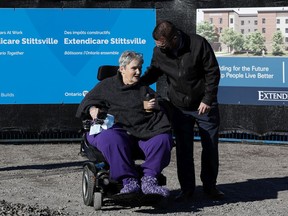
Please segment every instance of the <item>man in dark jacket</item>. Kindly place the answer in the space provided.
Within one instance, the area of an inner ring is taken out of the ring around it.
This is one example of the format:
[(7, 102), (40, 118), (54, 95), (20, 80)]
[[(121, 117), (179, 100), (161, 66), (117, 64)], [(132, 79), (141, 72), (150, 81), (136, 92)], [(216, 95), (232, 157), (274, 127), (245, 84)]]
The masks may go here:
[(197, 124), (201, 138), (202, 147), (201, 164), (201, 179), (204, 191), (211, 199), (223, 199), (225, 194), (216, 188), (216, 183), (219, 165), (218, 144), (219, 112), (218, 108), (217, 97), (218, 88), (220, 77), (220, 72), (218, 63), (214, 53), (209, 43), (202, 37), (196, 34), (189, 36), (177, 28), (169, 21), (162, 21), (157, 24), (152, 34), (156, 44), (154, 49), (151, 64), (140, 80), (146, 84), (151, 84), (157, 81), (159, 77), (165, 74), (167, 78), (168, 88), (167, 94), (172, 110), (171, 120), (176, 138), (177, 168), (181, 192), (175, 199), (179, 201), (186, 200), (192, 198), (195, 188), (195, 174), (193, 154), (194, 128), (195, 121)]

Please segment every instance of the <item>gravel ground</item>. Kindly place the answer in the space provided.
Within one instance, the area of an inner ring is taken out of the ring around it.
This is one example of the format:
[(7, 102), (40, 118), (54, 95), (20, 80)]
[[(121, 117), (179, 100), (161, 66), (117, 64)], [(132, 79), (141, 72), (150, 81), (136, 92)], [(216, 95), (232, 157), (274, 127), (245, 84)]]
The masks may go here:
[[(288, 215), (288, 145), (256, 145), (240, 143), (220, 143), (220, 169), (218, 181), (218, 186), (225, 193), (226, 197), (223, 201), (210, 201), (203, 193), (199, 177), (200, 167), (200, 154), (201, 150), (200, 143), (195, 142), (195, 162), (197, 178), (197, 185), (194, 200), (184, 203), (176, 203), (171, 201), (167, 207), (163, 209), (154, 208), (148, 205), (134, 207), (115, 205), (108, 205), (97, 211), (90, 207), (84, 205), (81, 192), (82, 170), (82, 164), (87, 159), (78, 155), (80, 144), (49, 144), (1, 145), (0, 158), (0, 215), (39, 215), (43, 216), (47, 215), (88, 215), (116, 216), (123, 215), (146, 215), (150, 214), (171, 216), (178, 215), (221, 216), (225, 215), (230, 216), (284, 216)], [(173, 148), (171, 164), (163, 171), (167, 178), (167, 187), (171, 189), (172, 199), (179, 191), (179, 186), (176, 175), (175, 150)]]

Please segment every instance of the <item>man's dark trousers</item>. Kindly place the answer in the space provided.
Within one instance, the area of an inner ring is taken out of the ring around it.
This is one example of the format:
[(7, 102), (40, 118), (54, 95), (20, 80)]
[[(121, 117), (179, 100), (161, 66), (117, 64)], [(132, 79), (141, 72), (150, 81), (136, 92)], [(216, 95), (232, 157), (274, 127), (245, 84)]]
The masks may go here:
[(174, 107), (172, 118), (173, 129), (175, 134), (176, 140), (177, 171), (180, 186), (182, 191), (194, 192), (196, 183), (195, 180), (195, 172), (193, 151), (194, 147), (194, 125), (197, 124), (201, 141), (202, 148), (201, 163), (201, 172), (200, 177), (204, 188), (209, 190), (211, 188), (215, 187), (218, 173), (219, 165), (218, 140), (218, 133), (220, 120), (219, 113), (218, 104), (213, 104), (209, 113), (201, 115), (199, 115), (197, 110), (193, 111), (181, 111)]

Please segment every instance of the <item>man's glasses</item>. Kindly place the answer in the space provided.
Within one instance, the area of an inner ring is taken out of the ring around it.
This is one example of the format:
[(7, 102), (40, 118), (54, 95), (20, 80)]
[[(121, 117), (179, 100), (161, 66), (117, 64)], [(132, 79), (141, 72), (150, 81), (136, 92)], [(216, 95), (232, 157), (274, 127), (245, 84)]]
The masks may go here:
[(161, 44), (157, 44), (156, 42), (156, 46), (161, 49), (165, 49), (169, 47), (168, 46), (166, 43)]
[(171, 43), (172, 41), (175, 37), (175, 36), (174, 34), (172, 37), (167, 40), (163, 41), (165, 42), (157, 41), (156, 42), (156, 46), (161, 49), (164, 50), (165, 50), (171, 47)]

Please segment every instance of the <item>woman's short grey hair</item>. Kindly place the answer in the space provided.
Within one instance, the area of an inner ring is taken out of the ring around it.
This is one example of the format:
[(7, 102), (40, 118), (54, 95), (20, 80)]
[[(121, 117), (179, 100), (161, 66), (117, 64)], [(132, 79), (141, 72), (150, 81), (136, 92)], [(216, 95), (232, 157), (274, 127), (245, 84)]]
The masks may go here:
[(130, 64), (133, 60), (137, 60), (140, 61), (138, 62), (142, 64), (144, 63), (143, 54), (132, 51), (124, 51), (121, 55), (119, 59), (119, 66), (123, 66), (126, 67), (126, 65)]

